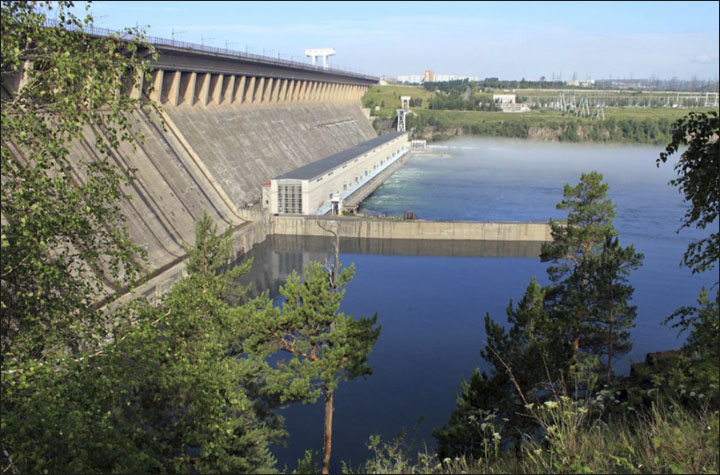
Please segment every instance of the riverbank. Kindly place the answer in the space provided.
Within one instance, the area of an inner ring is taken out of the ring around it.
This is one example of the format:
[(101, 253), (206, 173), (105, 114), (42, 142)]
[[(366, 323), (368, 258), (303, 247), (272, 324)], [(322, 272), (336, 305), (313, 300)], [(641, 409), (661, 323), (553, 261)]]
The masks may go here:
[[(675, 121), (689, 113), (690, 109), (608, 109), (604, 111), (606, 120), (598, 120), (555, 111), (539, 111), (517, 114), (481, 111), (460, 111), (415, 109), (407, 121), (408, 128), (414, 129), (414, 138), (437, 142), (460, 136), (506, 137), (554, 142), (627, 143), (662, 145), (671, 141), (672, 125)], [(390, 119), (379, 119), (383, 125), (390, 123)]]
[[(641, 99), (648, 95), (632, 95), (636, 107), (624, 106), (616, 99), (603, 110), (604, 120), (576, 116), (571, 113), (547, 109), (539, 109), (524, 113), (506, 113), (484, 110), (449, 110), (441, 107), (437, 100), (438, 94), (417, 87), (403, 86), (375, 86), (370, 88), (363, 99), (363, 106), (371, 108), (375, 129), (382, 133), (394, 130), (396, 109), (400, 107), (400, 96), (411, 96), (411, 112), (407, 118), (407, 128), (414, 130), (414, 138), (438, 142), (459, 136), (500, 137), (518, 138), (550, 142), (628, 143), (639, 144), (665, 145), (671, 141), (672, 124), (692, 111), (705, 112), (714, 109), (694, 107), (657, 107), (657, 99), (652, 107), (644, 107)], [(527, 91), (519, 90), (515, 93), (527, 103)], [(557, 95), (558, 91), (545, 91), (544, 94)], [(598, 110), (588, 109), (592, 116)], [(616, 103), (619, 107), (608, 107)]]

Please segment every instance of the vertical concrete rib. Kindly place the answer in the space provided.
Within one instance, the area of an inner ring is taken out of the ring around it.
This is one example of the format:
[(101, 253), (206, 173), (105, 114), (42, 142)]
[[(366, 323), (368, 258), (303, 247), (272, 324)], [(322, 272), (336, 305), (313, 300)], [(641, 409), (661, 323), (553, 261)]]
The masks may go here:
[(169, 89), (168, 96), (168, 102), (173, 106), (178, 106), (180, 102), (180, 87), (182, 75), (182, 71), (173, 71), (172, 74), (172, 81)]
[(340, 102), (344, 102), (345, 98), (345, 86), (344, 84), (340, 84), (339, 86), (338, 95), (338, 99)]
[(276, 78), (274, 81), (273, 87), (270, 94), (272, 103), (278, 103), (279, 99), (280, 89), (282, 79)]
[(252, 76), (250, 79), (248, 87), (245, 93), (245, 98), (242, 103), (251, 103), (251, 105), (254, 101), (254, 92), (256, 85), (256, 77)]
[(263, 93), (265, 88), (265, 78), (260, 76), (259, 81), (256, 81), (256, 89), (253, 94), (253, 99), (252, 103), (255, 104), (261, 102), (263, 97)]
[(291, 97), (291, 101), (294, 102), (299, 102), (300, 100), (300, 90), (302, 81), (294, 80), (293, 79), (293, 84)]
[(308, 82), (303, 80), (300, 84), (300, 88), (298, 96), (298, 100), (301, 102), (305, 102), (307, 99), (307, 92)]
[(281, 103), (285, 103), (286, 102), (286, 98), (288, 81), (287, 79), (283, 79), (281, 84), (281, 88), (280, 86), (277, 98), (277, 102)]
[(197, 72), (191, 72), (188, 78), (188, 83), (184, 95), (183, 102), (191, 106), (195, 105), (195, 100), (196, 94), (195, 90), (197, 86)]
[(271, 103), (272, 101), (273, 91), (273, 87), (275, 82), (274, 78), (268, 78), (268, 80), (266, 80), (266, 84), (265, 93), (264, 93), (262, 102), (265, 103)]
[(237, 90), (235, 93), (236, 99), (233, 100), (240, 104), (244, 103), (244, 98), (246, 83), (246, 77), (244, 74), (240, 79), (239, 86), (238, 84)]
[(288, 80), (287, 83), (286, 102), (294, 102), (294, 89), (296, 82), (295, 80)]
[(320, 83), (315, 81), (313, 83), (312, 81), (311, 97), (311, 101), (315, 101), (314, 102), (319, 100), (319, 89)]
[(222, 96), (222, 102), (228, 104), (233, 104), (234, 100), (235, 93), (234, 93), (236, 81), (236, 75), (230, 75), (227, 81), (225, 81), (226, 86)]
[(302, 86), (300, 98), (301, 102), (305, 102), (309, 101), (309, 90), (311, 86), (310, 82), (306, 80), (304, 80)]
[(163, 93), (162, 95), (164, 72), (161, 68), (156, 70), (151, 73), (153, 78), (152, 83), (152, 89), (149, 96), (151, 100), (161, 103), (164, 101), (162, 101)]
[(211, 73), (206, 73), (202, 75), (202, 82), (199, 99), (203, 106), (207, 106), (209, 102), (210, 98), (210, 91)]
[(215, 105), (219, 105), (221, 101), (222, 95), (223, 80), (224, 74), (220, 74), (218, 75), (212, 75), (211, 78), (210, 87), (211, 95), (210, 93), (211, 100), (210, 102)]

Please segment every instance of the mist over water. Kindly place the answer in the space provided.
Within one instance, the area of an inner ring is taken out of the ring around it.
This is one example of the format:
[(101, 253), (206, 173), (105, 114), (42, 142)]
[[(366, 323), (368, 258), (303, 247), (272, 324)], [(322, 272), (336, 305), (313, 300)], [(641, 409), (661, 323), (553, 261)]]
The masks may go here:
[[(411, 209), (422, 220), (535, 221), (566, 217), (566, 213), (555, 209), (566, 183), (577, 185), (582, 172), (599, 171), (610, 188), (608, 196), (618, 208), (614, 223), (622, 245), (632, 244), (646, 256), (642, 267), (630, 275), (638, 314), (632, 334), (633, 350), (613, 367), (626, 374), (631, 361), (641, 361), (647, 352), (676, 348), (683, 344), (676, 331), (660, 323), (681, 305), (694, 304), (701, 286), (710, 287), (717, 279), (716, 274), (694, 275), (679, 264), (688, 244), (706, 233), (685, 229), (676, 234), (687, 207), (677, 189), (666, 184), (675, 177), (674, 162), (655, 167), (662, 146), (597, 145), (544, 143), (510, 139), (461, 138), (444, 143), (422, 156), (412, 157), (361, 205), (361, 213), (399, 215)], [(342, 383), (337, 391), (333, 443), (333, 468), (339, 471), (341, 459), (356, 467), (371, 454), (364, 448), (370, 434), (381, 433), (385, 438), (415, 426), (420, 416), (425, 416), (416, 434), (427, 442), (430, 451), (435, 444), (430, 432), (448, 420), (462, 378), (468, 378), (474, 367), (487, 368), (478, 354), (484, 342), (483, 318), (488, 311), (496, 321), (505, 322), (505, 310), (511, 298), (517, 302), (533, 275), (546, 285), (545, 263), (509, 248), (501, 252), (469, 253), (465, 244), (457, 254), (409, 247), (407, 256), (397, 246), (348, 244), (341, 245), (341, 263), (357, 265), (355, 278), (348, 286), (342, 310), (357, 316), (372, 316), (377, 310), (382, 332), (369, 360), (375, 372), (369, 378)], [(292, 468), (307, 448), (322, 449), (322, 404), (293, 406), (284, 411), (290, 436), (288, 447), (275, 450), (280, 462)], [(328, 240), (326, 245), (295, 243), (293, 248), (270, 243), (251, 252), (257, 254), (256, 266), (266, 265), (264, 283), (275, 288), (292, 268), (301, 268), (308, 260), (329, 257), (332, 247)]]

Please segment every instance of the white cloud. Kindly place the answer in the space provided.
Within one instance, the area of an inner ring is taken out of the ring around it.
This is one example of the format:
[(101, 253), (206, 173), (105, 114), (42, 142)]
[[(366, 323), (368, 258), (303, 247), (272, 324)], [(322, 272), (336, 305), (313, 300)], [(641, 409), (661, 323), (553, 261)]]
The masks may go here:
[(694, 63), (703, 64), (711, 64), (717, 62), (718, 62), (718, 56), (716, 56), (712, 57), (706, 54), (702, 54), (690, 60)]

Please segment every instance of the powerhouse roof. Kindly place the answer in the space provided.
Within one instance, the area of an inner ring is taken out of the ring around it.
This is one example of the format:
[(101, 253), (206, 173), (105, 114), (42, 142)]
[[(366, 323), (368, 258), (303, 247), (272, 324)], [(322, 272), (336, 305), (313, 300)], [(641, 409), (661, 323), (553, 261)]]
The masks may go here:
[(283, 175), (276, 177), (276, 179), (292, 179), (309, 180), (318, 177), (361, 155), (394, 139), (408, 132), (392, 132), (387, 134), (377, 137), (347, 149), (293, 170)]

